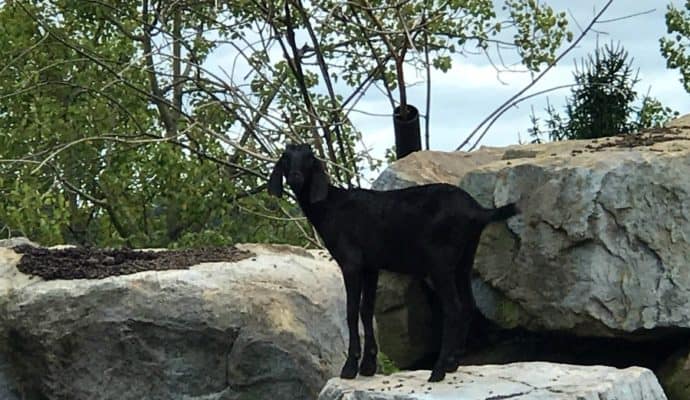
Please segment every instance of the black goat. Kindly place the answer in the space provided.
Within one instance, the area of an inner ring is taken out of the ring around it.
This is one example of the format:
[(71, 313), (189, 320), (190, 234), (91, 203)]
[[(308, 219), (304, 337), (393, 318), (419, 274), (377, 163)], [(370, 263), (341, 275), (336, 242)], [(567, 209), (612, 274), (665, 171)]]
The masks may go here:
[(471, 314), (475, 306), (471, 291), (470, 278), (474, 256), (482, 230), (490, 222), (504, 220), (520, 212), (514, 203), (494, 209), (483, 208), (464, 190), (448, 184), (432, 184), (391, 191), (377, 191), (361, 189), (343, 189), (330, 185), (323, 163), (315, 157), (310, 146), (289, 144), (276, 164), (268, 182), (268, 192), (279, 197), (283, 194), (283, 177), (285, 177), (306, 217), (314, 226), (342, 270), (347, 296), (347, 320), (349, 332), (348, 356), (340, 377), (351, 379), (357, 375), (361, 351), (358, 327), (361, 299), (361, 314), (364, 331), (364, 353), (359, 370), (360, 375), (370, 376), (376, 373), (377, 345), (374, 338), (373, 315), (379, 269), (430, 277), (441, 301), (443, 312), (443, 329), (440, 353), (428, 381), (433, 382), (443, 380), (447, 371), (454, 371), (458, 365), (457, 357), (464, 348)]

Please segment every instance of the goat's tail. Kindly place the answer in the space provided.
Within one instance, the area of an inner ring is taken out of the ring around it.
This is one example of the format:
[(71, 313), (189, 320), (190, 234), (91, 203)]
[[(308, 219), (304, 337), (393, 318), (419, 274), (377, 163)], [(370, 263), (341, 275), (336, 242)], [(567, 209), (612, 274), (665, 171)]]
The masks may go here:
[(486, 210), (489, 212), (488, 217), (488, 222), (496, 222), (505, 220), (511, 217), (520, 213), (522, 211), (518, 207), (516, 203), (511, 203), (504, 206), (492, 209)]

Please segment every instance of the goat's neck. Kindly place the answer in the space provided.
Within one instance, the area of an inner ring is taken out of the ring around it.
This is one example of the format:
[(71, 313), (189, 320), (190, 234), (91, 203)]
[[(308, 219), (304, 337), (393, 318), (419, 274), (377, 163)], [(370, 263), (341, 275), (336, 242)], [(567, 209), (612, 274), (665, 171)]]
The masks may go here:
[(307, 218), (318, 231), (321, 229), (320, 224), (328, 218), (328, 214), (332, 209), (328, 206), (340, 189), (332, 185), (328, 185), (328, 193), (325, 199), (316, 203), (312, 203), (310, 200), (310, 187), (306, 184), (301, 191), (293, 191), (295, 194), (300, 207)]

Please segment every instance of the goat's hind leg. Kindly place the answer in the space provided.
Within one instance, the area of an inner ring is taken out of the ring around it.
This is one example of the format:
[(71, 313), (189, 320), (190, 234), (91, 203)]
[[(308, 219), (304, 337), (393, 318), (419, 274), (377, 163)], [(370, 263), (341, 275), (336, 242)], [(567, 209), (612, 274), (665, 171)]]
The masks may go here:
[(361, 348), (359, 334), (359, 310), (361, 295), (361, 274), (359, 269), (355, 269), (351, 270), (343, 269), (343, 276), (345, 285), (347, 302), (347, 322), (349, 334), (349, 342), (347, 358), (340, 375), (343, 379), (352, 379), (356, 377), (358, 370), (358, 364), (361, 353)]
[(465, 352), (468, 333), (474, 318), (474, 314), (477, 309), (475, 300), (472, 291), (471, 278), (472, 280), (472, 269), (475, 255), (479, 240), (479, 234), (476, 237), (468, 241), (463, 250), (462, 256), (456, 272), (455, 280), (461, 304), (461, 323), (454, 353), (454, 358), (453, 362), (447, 365), (446, 372), (453, 372), (457, 370), (461, 358)]
[(452, 365), (455, 361), (455, 353), (458, 334), (460, 330), (461, 318), (461, 305), (457, 290), (453, 271), (449, 271), (446, 276), (443, 272), (438, 271), (432, 276), (432, 280), (442, 304), (443, 314), (443, 321), (441, 345), (439, 356), (434, 366), (428, 382), (437, 382), (443, 380), (449, 365)]
[(376, 373), (377, 365), (377, 356), (378, 350), (376, 340), (374, 335), (373, 318), (375, 303), (378, 278), (378, 270), (372, 269), (363, 271), (362, 282), (362, 295), (361, 314), (364, 331), (364, 350), (359, 372), (363, 376), (371, 376)]

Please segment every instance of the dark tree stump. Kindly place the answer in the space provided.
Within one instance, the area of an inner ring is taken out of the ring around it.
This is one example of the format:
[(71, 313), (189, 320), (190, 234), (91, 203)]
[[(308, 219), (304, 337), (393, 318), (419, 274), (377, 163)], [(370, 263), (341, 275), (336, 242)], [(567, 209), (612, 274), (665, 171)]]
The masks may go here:
[(408, 104), (404, 118), (401, 114), (400, 106), (395, 108), (393, 118), (395, 138), (396, 154), (396, 158), (400, 159), (413, 152), (421, 150), (421, 141), (419, 115), (417, 108)]

